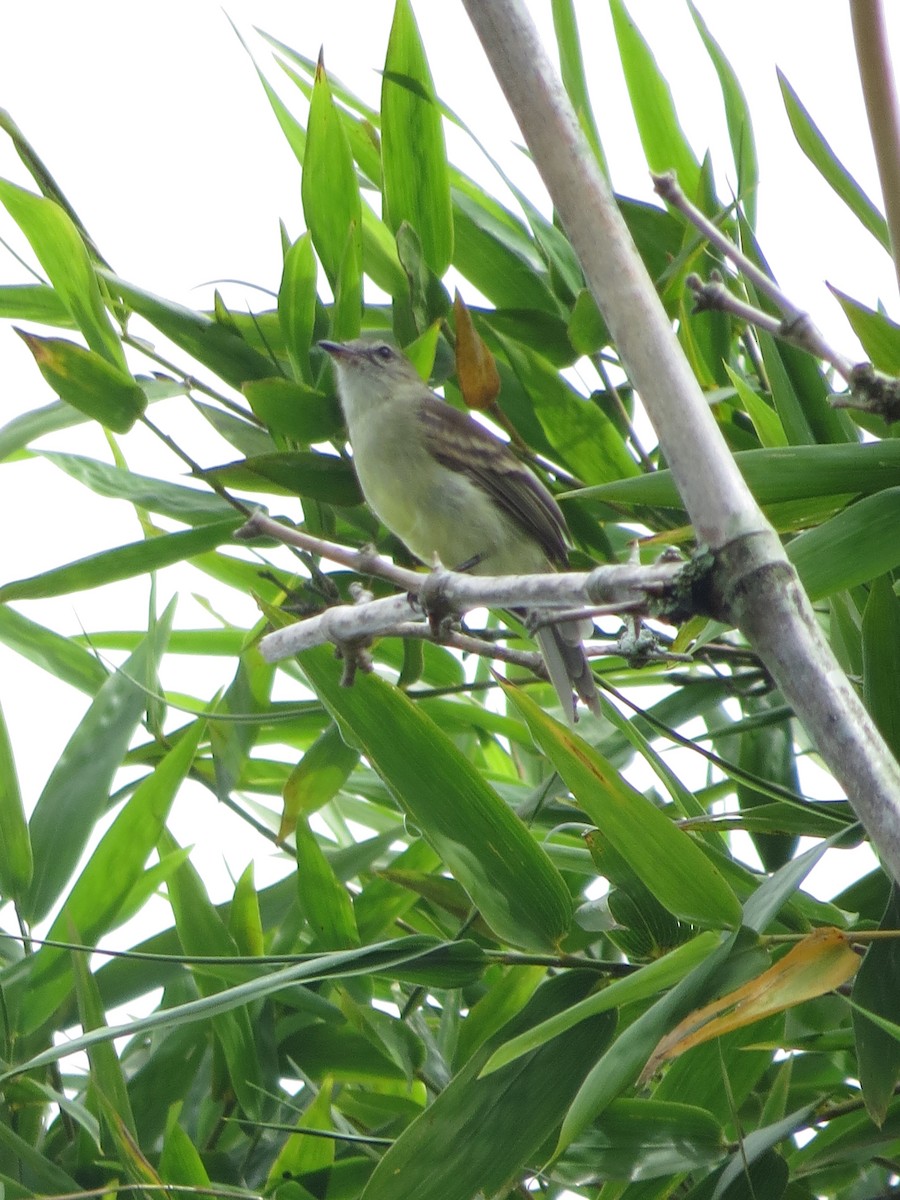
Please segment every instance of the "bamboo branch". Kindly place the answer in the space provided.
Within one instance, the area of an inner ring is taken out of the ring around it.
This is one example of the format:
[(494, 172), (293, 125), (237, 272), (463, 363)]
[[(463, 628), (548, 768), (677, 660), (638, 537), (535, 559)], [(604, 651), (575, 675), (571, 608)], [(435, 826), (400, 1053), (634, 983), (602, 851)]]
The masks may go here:
[(849, 5), (859, 72), (879, 175), (897, 277), (900, 285), (900, 114), (882, 5), (881, 0), (852, 0)]
[(462, 0), (511, 107), (627, 369), (651, 419), (699, 539), (715, 551), (720, 604), (761, 657), (852, 804), (891, 874), (900, 880), (900, 769), (835, 659), (778, 538), (752, 498), (715, 423), (560, 82), (522, 0)]

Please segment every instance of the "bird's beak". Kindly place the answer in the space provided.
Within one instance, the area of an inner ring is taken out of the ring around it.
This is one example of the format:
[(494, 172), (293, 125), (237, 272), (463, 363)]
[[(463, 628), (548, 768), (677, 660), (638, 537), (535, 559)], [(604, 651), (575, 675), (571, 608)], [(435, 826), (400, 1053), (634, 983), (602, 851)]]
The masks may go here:
[(349, 353), (349, 349), (345, 344), (327, 340), (319, 340), (318, 347), (325, 351), (330, 355), (337, 358), (346, 357)]

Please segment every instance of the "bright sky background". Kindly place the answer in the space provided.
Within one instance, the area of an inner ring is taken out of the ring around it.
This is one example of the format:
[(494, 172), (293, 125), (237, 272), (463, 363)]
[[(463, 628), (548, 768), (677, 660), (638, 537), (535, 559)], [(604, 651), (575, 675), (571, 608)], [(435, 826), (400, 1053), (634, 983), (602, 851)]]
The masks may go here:
[[(118, 0), (5, 5), (0, 53), (0, 99), (37, 149), (110, 262), (125, 279), (195, 308), (211, 303), (210, 280), (244, 280), (275, 291), (281, 273), (279, 218), (294, 238), (303, 230), (297, 165), (276, 124), (250, 60), (226, 18), (230, 16), (270, 78), (301, 116), (306, 108), (253, 31), (254, 24), (310, 57), (324, 44), (326, 68), (372, 104), (377, 104), (393, 0), (225, 0), (161, 0), (143, 12)], [(847, 5), (843, 0), (759, 0), (751, 7), (698, 0), (698, 7), (730, 60), (749, 98), (761, 161), (760, 240), (770, 264), (792, 298), (808, 309), (841, 349), (857, 352), (843, 317), (823, 285), (826, 279), (873, 308), (881, 300), (895, 320), (900, 314), (892, 265), (806, 162), (789, 130), (775, 76), (780, 66), (848, 169), (879, 204), (880, 196), (854, 63)], [(44, 462), (0, 466), (4, 579), (19, 578), (140, 535), (131, 509), (97, 499)], [(517, 131), (460, 4), (413, 0), (438, 92), (533, 196), (542, 195), (534, 172), (515, 147)], [(722, 196), (734, 181), (723, 174), (730, 159), (716, 78), (681, 0), (630, 0), (629, 8), (670, 80), (684, 126), (699, 157), (712, 149)], [(29, 809), (86, 706), (86, 699), (0, 646), (0, 692)], [(654, 198), (629, 113), (605, 3), (583, 0), (577, 5), (598, 121), (618, 192), (645, 199)], [(26, 614), (66, 634), (85, 628), (128, 627), (146, 605), (147, 582), (139, 579), (95, 593), (19, 606)], [(0, 329), (4, 387), (0, 396), (0, 424), (53, 399), (23, 345), (5, 324)], [(242, 869), (241, 827), (208, 797), (198, 800), (197, 829), (174, 828), (187, 842), (202, 839), (211, 861), (226, 859), (235, 875)], [(108, 447), (96, 426), (49, 438), (45, 445), (109, 459)], [(129, 463), (134, 470), (159, 473), (159, 450), (139, 433), (128, 437)], [(467, 143), (450, 132), (450, 156), (491, 187), (493, 177)], [(0, 142), (0, 174), (33, 187), (7, 141)], [(231, 285), (222, 288), (231, 306), (266, 303), (259, 292)], [(26, 282), (24, 270), (0, 249), (0, 283)], [(528, 6), (552, 45), (549, 2), (532, 0)], [(890, 4), (896, 57), (900, 61), (900, 12)], [(187, 600), (181, 622), (202, 621), (202, 611)], [(246, 610), (227, 614), (250, 627), (256, 615), (248, 600)], [(0, 214), (0, 234), (23, 246), (4, 214)], [(231, 455), (216, 447), (209, 460)]]

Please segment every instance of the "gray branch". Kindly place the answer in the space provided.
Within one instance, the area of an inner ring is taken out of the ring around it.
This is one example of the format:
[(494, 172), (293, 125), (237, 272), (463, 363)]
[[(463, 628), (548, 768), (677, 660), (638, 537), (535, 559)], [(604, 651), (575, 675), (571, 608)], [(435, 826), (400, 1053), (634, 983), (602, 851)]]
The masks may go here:
[(761, 657), (859, 815), (889, 872), (900, 881), (900, 769), (837, 663), (778, 538), (752, 498), (715, 423), (587, 141), (522, 0), (462, 0), (509, 103), (630, 376), (651, 419), (699, 539), (714, 551), (721, 606)]

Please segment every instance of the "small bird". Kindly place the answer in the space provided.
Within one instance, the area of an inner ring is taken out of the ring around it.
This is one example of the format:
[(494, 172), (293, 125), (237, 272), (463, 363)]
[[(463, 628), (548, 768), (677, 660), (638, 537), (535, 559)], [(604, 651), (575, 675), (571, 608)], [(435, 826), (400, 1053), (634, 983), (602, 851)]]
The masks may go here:
[[(348, 429), (356, 472), (366, 501), (381, 521), (427, 566), (436, 556), (449, 568), (468, 566), (474, 573), (498, 575), (539, 573), (567, 567), (566, 522), (555, 500), (534, 474), (515, 457), (506, 444), (466, 414), (452, 407), (423, 383), (411, 362), (387, 342), (360, 339), (343, 343), (321, 340), (318, 345), (332, 357), (336, 368), (338, 392)], [(577, 718), (573, 690), (592, 711), (600, 710), (596, 689), (582, 642), (591, 622), (568, 621), (539, 628), (536, 634), (550, 676), (569, 722)]]

